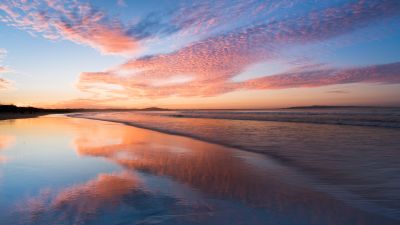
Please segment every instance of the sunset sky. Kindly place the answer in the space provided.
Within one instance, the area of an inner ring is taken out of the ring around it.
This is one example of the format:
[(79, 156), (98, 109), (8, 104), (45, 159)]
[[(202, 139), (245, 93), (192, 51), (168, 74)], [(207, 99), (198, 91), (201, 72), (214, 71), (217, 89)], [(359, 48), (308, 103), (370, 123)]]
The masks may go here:
[(162, 0), (92, 0), (0, 0), (0, 104), (31, 105), (41, 107), (108, 107), (129, 108), (153, 106), (175, 108), (265, 108), (307, 105), (357, 105), (400, 106), (400, 0), (267, 0), (263, 1), (247, 0), (174, 1)]

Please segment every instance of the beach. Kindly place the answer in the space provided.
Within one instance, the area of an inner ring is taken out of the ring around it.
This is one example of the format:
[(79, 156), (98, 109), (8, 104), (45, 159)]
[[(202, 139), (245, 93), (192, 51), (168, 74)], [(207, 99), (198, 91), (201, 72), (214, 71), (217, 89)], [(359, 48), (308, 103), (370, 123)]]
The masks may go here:
[(295, 1), (263, 0), (140, 1), (116, 0), (110, 1), (88, 0), (0, 0), (0, 225), (138, 225), (142, 224), (181, 225), (400, 225), (400, 0), (343, 0), (325, 1), (305, 0)]
[(113, 121), (172, 134), (181, 135), (226, 146), (263, 154), (289, 167), (302, 172), (313, 179), (319, 188), (323, 189), (341, 199), (364, 208), (399, 218), (400, 214), (399, 198), (400, 194), (400, 163), (399, 156), (400, 114), (398, 108), (381, 109), (371, 108), (370, 109), (298, 110), (240, 111), (182, 111), (137, 113), (97, 113), (81, 114), (82, 117), (100, 120)]
[[(85, 113), (66, 116), (52, 115), (35, 118), (0, 121), (0, 172), (0, 224), (155, 224), (331, 224), (399, 224), (396, 203), (386, 205), (381, 202), (390, 203), (382, 193), (361, 195), (357, 190), (371, 188), (368, 182), (358, 182), (358, 188), (344, 188), (348, 183), (339, 174), (330, 174), (321, 169), (320, 174), (298, 166), (302, 159), (292, 160), (281, 159), (273, 154), (259, 153), (205, 141), (198, 137), (185, 137), (142, 128), (127, 125), (127, 114), (132, 118), (140, 118), (135, 113)], [(200, 130), (207, 126), (209, 119), (200, 118), (200, 122), (192, 124)], [(358, 170), (348, 172), (348, 182), (355, 180), (354, 175), (362, 176)], [(397, 176), (386, 172), (386, 178), (393, 176), (392, 182), (396, 182)], [(314, 170), (322, 167), (314, 160)], [(112, 119), (126, 122), (108, 122), (112, 115)], [(320, 179), (323, 172), (327, 180)], [(397, 195), (398, 189), (390, 194)]]

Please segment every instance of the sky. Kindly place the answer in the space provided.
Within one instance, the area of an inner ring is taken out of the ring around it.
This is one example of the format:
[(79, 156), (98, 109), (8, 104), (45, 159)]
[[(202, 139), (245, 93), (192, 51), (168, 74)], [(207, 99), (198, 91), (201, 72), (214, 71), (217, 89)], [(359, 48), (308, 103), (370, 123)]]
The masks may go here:
[(130, 0), (62, 0), (0, 0), (0, 104), (10, 104), (57, 108), (66, 107), (105, 108), (109, 107), (124, 108), (162, 107), (173, 108), (267, 108), (312, 105), (400, 106), (400, 0), (332, 0), (328, 1), (310, 0), (216, 0), (188, 1), (148, 0), (144, 1)]

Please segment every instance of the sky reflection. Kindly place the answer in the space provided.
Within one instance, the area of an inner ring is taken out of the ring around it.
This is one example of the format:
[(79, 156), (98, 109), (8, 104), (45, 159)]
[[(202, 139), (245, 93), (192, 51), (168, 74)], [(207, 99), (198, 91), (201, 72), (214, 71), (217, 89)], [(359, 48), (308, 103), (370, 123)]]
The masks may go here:
[[(15, 141), (15, 137), (14, 136), (4, 135), (0, 135), (0, 151), (4, 150), (11, 146)], [(4, 163), (7, 162), (7, 158), (5, 156), (1, 155), (1, 151), (0, 153), (0, 163)]]
[[(17, 141), (7, 152), (19, 152), (12, 163), (3, 165), (6, 177), (0, 190), (6, 196), (0, 204), (0, 223), (13, 221), (22, 224), (47, 224), (51, 221), (61, 224), (112, 224), (136, 222), (146, 224), (154, 223), (171, 224), (354, 224), (396, 224), (391, 219), (350, 206), (325, 193), (316, 191), (302, 175), (264, 156), (181, 137), (169, 135), (114, 123), (73, 118), (53, 117), (18, 120), (12, 126), (11, 133), (16, 135)], [(32, 154), (25, 154), (34, 151), (39, 156), (45, 152), (47, 162), (39, 164), (31, 164), (35, 159)], [(52, 127), (45, 135), (29, 132), (29, 128), (33, 123), (37, 128)], [(24, 140), (36, 149), (19, 148), (20, 140)], [(24, 177), (34, 176), (38, 179), (27, 181)], [(19, 181), (12, 181), (11, 176), (17, 176)], [(79, 172), (88, 174), (70, 177)], [(54, 140), (53, 144), (48, 145), (46, 140)], [(68, 161), (68, 167), (64, 167), (63, 160)], [(37, 188), (26, 187), (27, 182)], [(57, 131), (66, 138), (61, 140)], [(44, 172), (39, 178), (36, 171)], [(82, 170), (82, 163), (86, 164), (86, 169)], [(65, 151), (63, 145), (69, 146)]]

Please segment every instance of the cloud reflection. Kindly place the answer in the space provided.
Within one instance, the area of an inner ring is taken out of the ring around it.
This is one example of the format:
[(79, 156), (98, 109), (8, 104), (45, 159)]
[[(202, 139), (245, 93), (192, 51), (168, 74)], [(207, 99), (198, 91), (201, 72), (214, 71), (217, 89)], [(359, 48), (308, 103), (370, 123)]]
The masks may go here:
[[(311, 220), (322, 221), (328, 218), (330, 222), (340, 223), (341, 215), (345, 214), (359, 221), (363, 221), (367, 216), (361, 211), (344, 204), (323, 193), (312, 190), (301, 185), (288, 184), (280, 178), (290, 176), (290, 171), (285, 168), (263, 159), (257, 154), (241, 152), (215, 145), (180, 137), (124, 126), (110, 132), (95, 129), (95, 131), (82, 132), (75, 141), (77, 151), (80, 155), (102, 157), (110, 160), (128, 169), (133, 169), (160, 176), (172, 177), (173, 179), (213, 197), (227, 199), (238, 200), (252, 207), (263, 208), (276, 212), (280, 215), (284, 215), (288, 213), (303, 214), (304, 210), (312, 212)], [(371, 216), (370, 220), (376, 220), (375, 216)], [(289, 179), (298, 180), (293, 177)]]
[[(6, 135), (0, 135), (0, 151), (8, 148), (15, 143), (16, 138), (14, 136)], [(0, 155), (0, 163), (8, 162), (7, 161), (7, 157)]]
[(74, 224), (79, 223), (83, 223), (102, 211), (107, 210), (113, 211), (121, 204), (124, 196), (134, 193), (138, 182), (137, 178), (132, 173), (121, 173), (119, 174), (101, 174), (96, 178), (85, 183), (65, 188), (59, 192), (49, 189), (42, 190), (41, 195), (37, 197), (30, 198), (25, 202), (20, 205), (18, 211), (24, 215), (29, 215), (30, 222), (42, 224), (49, 220), (55, 223), (68, 221)]
[(100, 173), (89, 181), (72, 184), (65, 184), (59, 188), (43, 188), (39, 194), (22, 200), (17, 206), (14, 218), (18, 218), (28, 224), (47, 224), (51, 223), (70, 224), (113, 224), (135, 222), (139, 223), (188, 224), (263, 224), (268, 221), (278, 224), (289, 219), (302, 224), (349, 224), (348, 219), (355, 223), (365, 224), (369, 220), (373, 224), (393, 224), (392, 221), (378, 215), (362, 211), (337, 200), (325, 193), (314, 190), (290, 169), (257, 154), (237, 150), (190, 139), (122, 125), (114, 123), (57, 117), (43, 118), (34, 119), (42, 126), (46, 124), (67, 130), (71, 136), (76, 152), (82, 157), (96, 157), (108, 160), (120, 166), (122, 171), (114, 173)]

